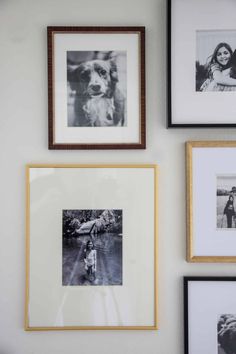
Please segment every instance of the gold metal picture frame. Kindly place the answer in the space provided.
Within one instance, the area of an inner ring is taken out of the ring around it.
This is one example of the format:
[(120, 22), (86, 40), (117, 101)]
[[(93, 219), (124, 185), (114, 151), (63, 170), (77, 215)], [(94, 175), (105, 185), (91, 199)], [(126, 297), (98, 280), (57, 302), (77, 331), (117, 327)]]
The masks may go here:
[[(217, 177), (234, 180), (236, 173), (231, 159), (235, 152), (236, 157), (236, 141), (188, 141), (186, 144), (186, 188), (187, 198), (186, 203), (187, 225), (187, 262), (236, 262), (236, 252), (234, 252), (234, 236), (236, 232), (235, 226), (227, 226), (224, 207), (231, 194), (234, 201), (234, 196), (232, 192), (233, 183), (228, 183), (222, 195), (218, 195)], [(219, 217), (222, 223), (224, 218), (225, 226), (219, 225)], [(236, 218), (233, 214), (232, 219)], [(219, 199), (221, 200), (219, 205)]]
[[(61, 330), (134, 330), (157, 330), (157, 304), (158, 300), (157, 281), (157, 178), (158, 169), (156, 164), (131, 165), (31, 164), (26, 166), (26, 274), (25, 319), (24, 327), (26, 331)], [(97, 268), (93, 279), (88, 278), (84, 269), (85, 255), (91, 252), (86, 247), (92, 240), (96, 255)], [(117, 242), (122, 248), (122, 262), (118, 264), (122, 267), (122, 281), (118, 284), (112, 281), (111, 267), (115, 268), (115, 281), (118, 265), (112, 267), (116, 261), (115, 249)], [(112, 237), (116, 224), (111, 220), (114, 214), (122, 218), (122, 228)], [(64, 275), (68, 278), (68, 273), (71, 269), (70, 279), (87, 279), (84, 283), (75, 282), (63, 283), (62, 279)], [(98, 227), (93, 234), (86, 226), (96, 223)], [(105, 213), (110, 218), (105, 224), (104, 220)], [(71, 267), (69, 263), (73, 256), (75, 260)], [(101, 215), (96, 219), (90, 215)], [(106, 247), (102, 248), (104, 239)], [(137, 222), (142, 217), (142, 222)], [(110, 284), (106, 279), (111, 279)], [(103, 264), (103, 274), (101, 269)]]

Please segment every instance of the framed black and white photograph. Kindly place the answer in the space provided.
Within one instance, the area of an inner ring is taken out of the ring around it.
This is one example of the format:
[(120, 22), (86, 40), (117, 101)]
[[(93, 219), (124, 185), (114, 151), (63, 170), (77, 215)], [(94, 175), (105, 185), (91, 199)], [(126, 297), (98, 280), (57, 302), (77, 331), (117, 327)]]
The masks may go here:
[(235, 311), (236, 305), (236, 277), (184, 277), (184, 317), (185, 339), (185, 354), (236, 354), (236, 315)]
[(205, 93), (210, 92), (217, 92), (236, 91), (236, 30), (212, 30), (208, 31), (206, 30), (196, 31), (196, 91)]
[(28, 165), (26, 169), (27, 185), (26, 204), (26, 288), (25, 311), (25, 331), (47, 330), (94, 329), (138, 329), (157, 330), (157, 165)]
[(230, 0), (219, 1), (215, 0), (168, 0), (168, 122), (168, 127), (236, 127), (236, 110), (234, 105), (236, 92), (236, 32), (235, 19), (236, 5), (234, 1)]
[(122, 210), (98, 210), (94, 209), (82, 210), (75, 209), (75, 210), (62, 210), (63, 233), (62, 236), (63, 248), (62, 281), (62, 286), (83, 285), (122, 285)]
[(67, 125), (70, 127), (122, 127), (127, 126), (127, 115), (126, 111), (127, 93), (127, 51), (67, 51)]
[(236, 228), (236, 207), (235, 203), (236, 187), (236, 175), (216, 175), (217, 181), (217, 208), (216, 206), (217, 214), (217, 229), (228, 229), (234, 232)]
[(236, 158), (236, 141), (191, 141), (186, 143), (187, 199), (187, 260), (191, 262), (236, 262), (236, 169), (233, 162)]
[(49, 94), (49, 149), (55, 149), (139, 149), (145, 149), (145, 27), (48, 27), (48, 72)]

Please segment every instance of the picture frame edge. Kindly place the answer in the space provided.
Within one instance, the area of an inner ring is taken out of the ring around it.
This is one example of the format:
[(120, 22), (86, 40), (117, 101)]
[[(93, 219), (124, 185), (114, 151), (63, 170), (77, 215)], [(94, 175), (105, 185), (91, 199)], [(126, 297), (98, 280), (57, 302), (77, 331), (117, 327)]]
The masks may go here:
[(193, 169), (192, 152), (194, 148), (236, 148), (236, 140), (228, 140), (230, 141), (222, 140), (195, 140), (185, 142), (186, 166), (186, 222), (186, 233), (187, 237), (186, 258), (187, 262), (192, 263), (236, 263), (236, 256), (202, 256), (194, 255), (193, 248), (194, 241), (193, 220), (193, 199), (192, 195), (193, 191), (193, 182), (192, 171)]
[(193, 186), (192, 177), (192, 143), (188, 141), (185, 145), (186, 163), (186, 234), (187, 238), (186, 247), (186, 254), (187, 262), (191, 262), (193, 258), (193, 205), (192, 190)]
[[(146, 83), (145, 48), (146, 26), (47, 26), (47, 46), (48, 64), (47, 62), (48, 70), (48, 150), (113, 150), (146, 149)], [(138, 54), (140, 58), (139, 68), (139, 92), (140, 96), (139, 101), (139, 106), (140, 110), (139, 115), (139, 133), (140, 139), (138, 142), (126, 143), (109, 143), (105, 144), (95, 143), (88, 144), (78, 143), (64, 143), (60, 144), (55, 142), (55, 130), (54, 107), (53, 72), (54, 68), (53, 55), (53, 35), (64, 31), (68, 32), (83, 31), (86, 33), (89, 31), (96, 33), (106, 31), (109, 35), (110, 31), (125, 33), (140, 33), (139, 52)]]
[(236, 276), (183, 276), (183, 304), (184, 324), (184, 354), (189, 354), (189, 291), (188, 293), (189, 287), (189, 282), (194, 281), (232, 281), (236, 282)]
[[(27, 163), (25, 166), (25, 171), (26, 175), (25, 179), (26, 187), (26, 216), (25, 247), (25, 286), (24, 331), (28, 332), (35, 331), (51, 331), (74, 330), (159, 330), (158, 323), (158, 214), (158, 177), (159, 165), (155, 163), (133, 164), (57, 164), (59, 163), (53, 164), (47, 163), (43, 164), (37, 163)], [(53, 327), (46, 327), (30, 326), (29, 317), (29, 298), (30, 284), (29, 280), (30, 266), (30, 214), (29, 210), (30, 206), (30, 168), (122, 168), (129, 168), (152, 169), (154, 173), (153, 177), (154, 183), (153, 189), (154, 197), (154, 213), (153, 217), (154, 225), (154, 232), (153, 236), (154, 248), (154, 262), (153, 266), (154, 270), (154, 305), (153, 303), (154, 319), (152, 325), (124, 326), (75, 326)]]
[(191, 123), (193, 124), (187, 123), (173, 123), (172, 96), (172, 81), (171, 83), (172, 77), (171, 71), (172, 59), (171, 61), (172, 55), (172, 38), (171, 34), (172, 28), (172, 4), (174, 0), (167, 0), (166, 8), (167, 16), (166, 14), (167, 22), (167, 69), (168, 67), (167, 74), (167, 129), (172, 128), (180, 128), (178, 129), (187, 128), (206, 128), (204, 129), (211, 128), (236, 128), (236, 123)]

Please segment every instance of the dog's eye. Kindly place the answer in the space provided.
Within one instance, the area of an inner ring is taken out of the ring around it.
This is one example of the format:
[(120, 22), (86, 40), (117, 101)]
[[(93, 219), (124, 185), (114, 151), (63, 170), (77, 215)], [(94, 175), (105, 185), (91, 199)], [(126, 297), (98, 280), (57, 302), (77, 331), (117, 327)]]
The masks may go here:
[(100, 75), (105, 76), (106, 74), (106, 70), (102, 69), (100, 71)]

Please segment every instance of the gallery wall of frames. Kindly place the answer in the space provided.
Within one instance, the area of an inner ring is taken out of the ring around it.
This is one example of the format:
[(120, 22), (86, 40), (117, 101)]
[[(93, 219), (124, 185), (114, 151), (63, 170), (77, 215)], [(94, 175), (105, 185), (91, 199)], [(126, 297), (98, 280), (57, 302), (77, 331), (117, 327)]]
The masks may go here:
[(236, 5), (234, 0), (153, 0), (87, 1), (59, 0), (55, 3), (46, 0), (27, 2), (0, 2), (1, 83), (0, 154), (1, 169), (0, 200), (1, 229), (0, 268), (2, 290), (0, 294), (0, 354), (71, 354), (78, 351), (82, 354), (130, 353), (193, 354), (236, 354), (236, 111), (235, 107), (236, 81)]

